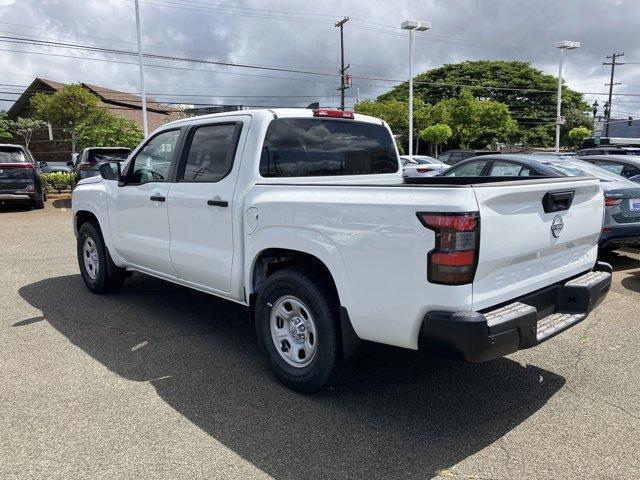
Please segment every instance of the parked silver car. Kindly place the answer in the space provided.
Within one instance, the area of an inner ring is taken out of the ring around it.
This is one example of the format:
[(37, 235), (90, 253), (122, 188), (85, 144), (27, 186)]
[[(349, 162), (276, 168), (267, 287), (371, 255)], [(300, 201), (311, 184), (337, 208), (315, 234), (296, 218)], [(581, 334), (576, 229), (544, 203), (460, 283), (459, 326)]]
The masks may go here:
[(450, 165), (445, 164), (433, 157), (420, 155), (402, 155), (400, 158), (402, 164), (404, 177), (409, 177), (432, 176), (441, 173), (450, 168)]

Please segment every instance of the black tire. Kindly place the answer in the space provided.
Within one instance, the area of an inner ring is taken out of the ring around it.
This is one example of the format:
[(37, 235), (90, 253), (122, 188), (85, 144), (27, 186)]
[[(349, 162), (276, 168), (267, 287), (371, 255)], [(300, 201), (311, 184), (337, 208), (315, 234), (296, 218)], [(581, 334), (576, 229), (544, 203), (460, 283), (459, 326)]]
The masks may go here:
[[(257, 296), (255, 308), (256, 330), (260, 347), (276, 377), (287, 386), (300, 392), (311, 393), (337, 381), (344, 371), (345, 361), (342, 353), (339, 314), (339, 302), (333, 287), (321, 272), (299, 267), (292, 267), (277, 271), (268, 278)], [(272, 310), (279, 300), (286, 296), (292, 296), (299, 300), (307, 307), (315, 325), (317, 340), (315, 353), (310, 363), (305, 366), (291, 366), (280, 354), (272, 337), (270, 324)]]
[[(87, 287), (94, 293), (99, 294), (115, 292), (123, 285), (126, 273), (125, 269), (119, 268), (114, 264), (106, 247), (103, 238), (99, 229), (93, 222), (89, 221), (82, 224), (78, 232), (77, 245), (77, 253), (79, 268), (83, 279)], [(84, 249), (87, 238), (93, 243), (97, 252), (98, 267), (94, 273), (89, 271), (84, 260), (86, 253)]]
[(44, 209), (45, 207), (45, 202), (46, 200), (44, 190), (39, 197), (35, 200), (33, 201), (32, 205), (34, 209)]

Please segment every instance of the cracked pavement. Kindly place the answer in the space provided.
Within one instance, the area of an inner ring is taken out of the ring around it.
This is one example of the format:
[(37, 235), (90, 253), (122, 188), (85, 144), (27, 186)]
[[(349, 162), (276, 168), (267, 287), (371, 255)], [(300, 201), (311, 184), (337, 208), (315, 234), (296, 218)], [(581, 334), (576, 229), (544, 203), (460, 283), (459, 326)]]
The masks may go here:
[(603, 256), (615, 266), (614, 285), (605, 302), (584, 322), (538, 347), (484, 364), (465, 364), (429, 358), (419, 353), (380, 346), (356, 364), (347, 382), (313, 397), (290, 392), (274, 380), (260, 357), (247, 311), (242, 307), (135, 273), (116, 296), (94, 296), (85, 289), (77, 270), (70, 211), (48, 204), (44, 211), (0, 210), (0, 459), (0, 478), (146, 478), (305, 478), (616, 479), (640, 479), (640, 369), (638, 349), (640, 342), (640, 255), (629, 250)]

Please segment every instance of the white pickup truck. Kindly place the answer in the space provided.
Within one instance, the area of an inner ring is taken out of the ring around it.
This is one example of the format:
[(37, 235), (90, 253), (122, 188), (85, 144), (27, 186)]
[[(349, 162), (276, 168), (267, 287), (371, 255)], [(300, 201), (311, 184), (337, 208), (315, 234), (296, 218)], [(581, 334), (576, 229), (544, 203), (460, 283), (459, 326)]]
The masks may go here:
[(468, 361), (484, 361), (536, 345), (584, 319), (606, 294), (611, 284), (611, 266), (595, 261), (603, 214), (603, 196), (598, 180), (590, 177), (532, 178), (469, 178), (431, 177), (412, 185), (403, 182), (398, 154), (388, 125), (379, 119), (335, 110), (267, 109), (216, 114), (180, 120), (163, 126), (136, 148), (124, 164), (102, 163), (99, 176), (82, 180), (73, 193), (73, 215), (80, 271), (88, 288), (95, 293), (113, 292), (122, 286), (127, 271), (137, 271), (250, 306), (260, 345), (276, 376), (290, 387), (309, 393), (336, 379), (363, 340), (463, 358)]

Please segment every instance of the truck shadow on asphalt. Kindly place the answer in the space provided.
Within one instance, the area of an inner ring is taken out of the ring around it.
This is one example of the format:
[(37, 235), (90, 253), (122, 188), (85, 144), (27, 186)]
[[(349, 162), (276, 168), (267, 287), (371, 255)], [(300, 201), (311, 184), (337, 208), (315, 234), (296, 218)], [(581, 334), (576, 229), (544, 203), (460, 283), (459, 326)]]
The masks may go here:
[[(430, 477), (492, 444), (539, 410), (566, 383), (564, 377), (531, 365), (525, 366), (505, 358), (483, 364), (467, 364), (429, 358), (418, 352), (377, 346), (369, 356), (357, 362), (347, 382), (317, 395), (302, 395), (284, 388), (272, 377), (260, 355), (247, 308), (139, 274), (129, 278), (120, 294), (99, 297), (88, 292), (79, 275), (50, 278), (25, 286), (18, 293), (30, 304), (41, 311), (44, 318), (70, 341), (113, 372), (131, 381), (150, 382), (164, 401), (190, 421), (249, 462), (275, 478), (323, 478), (346, 478)], [(15, 328), (28, 328), (32, 322), (16, 322)]]

